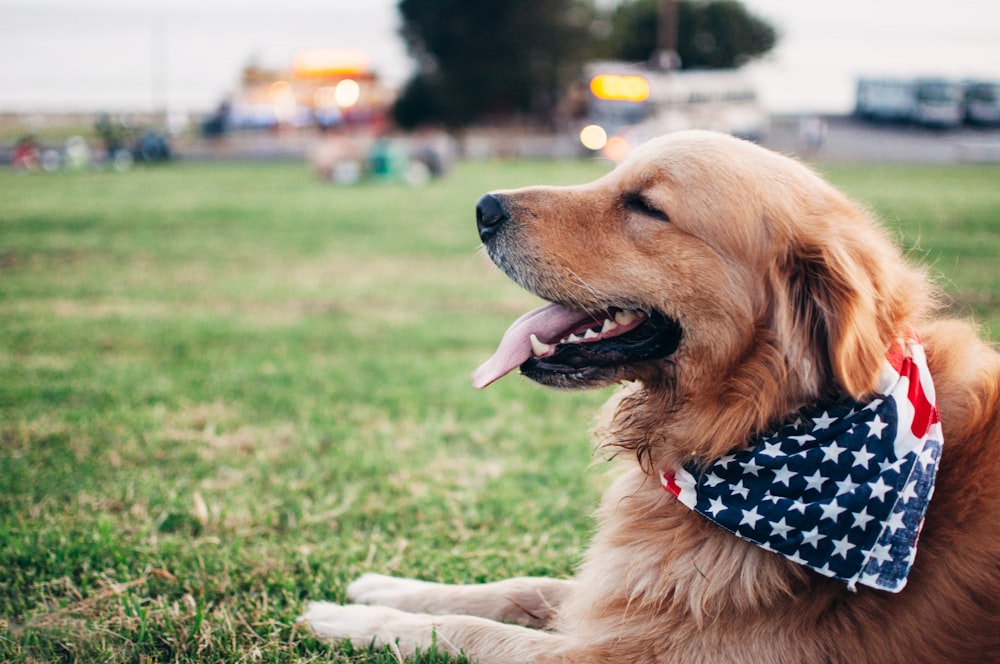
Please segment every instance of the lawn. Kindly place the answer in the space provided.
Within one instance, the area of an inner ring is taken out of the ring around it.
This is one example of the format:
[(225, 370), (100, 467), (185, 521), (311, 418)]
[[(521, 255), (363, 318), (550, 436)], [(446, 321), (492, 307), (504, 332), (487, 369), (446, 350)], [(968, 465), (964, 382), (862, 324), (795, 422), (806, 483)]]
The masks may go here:
[[(456, 582), (493, 580), (514, 574), (569, 575), (591, 530), (590, 514), (607, 474), (593, 456), (586, 426), (606, 392), (560, 394), (511, 377), (480, 393), (469, 387), (468, 374), (491, 350), (508, 323), (536, 301), (504, 278), (478, 251), (473, 204), (485, 190), (542, 182), (554, 184), (586, 181), (608, 170), (602, 163), (461, 163), (452, 176), (421, 189), (375, 182), (347, 188), (320, 183), (300, 163), (178, 164), (121, 174), (94, 172), (21, 175), (0, 171), (0, 661), (393, 662), (393, 657), (320, 644), (294, 624), (306, 598), (342, 600), (345, 583), (367, 570)], [(837, 166), (821, 169), (836, 183), (874, 208), (914, 256), (933, 264), (960, 313), (975, 315), (995, 338), (1000, 336), (1000, 167)]]

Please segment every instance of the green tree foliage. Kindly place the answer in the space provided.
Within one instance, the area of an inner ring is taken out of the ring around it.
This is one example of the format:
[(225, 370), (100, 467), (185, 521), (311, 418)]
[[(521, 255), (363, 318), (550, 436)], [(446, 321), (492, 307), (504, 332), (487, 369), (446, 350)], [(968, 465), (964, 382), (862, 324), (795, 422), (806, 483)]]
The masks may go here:
[[(767, 53), (776, 45), (778, 36), (775, 28), (764, 20), (753, 15), (738, 0), (681, 0), (678, 7), (677, 51), (684, 69), (723, 68), (735, 67)], [(609, 16), (610, 31), (599, 47), (599, 52), (603, 57), (633, 61), (648, 61), (657, 51), (658, 0), (631, 0), (620, 4)]]
[(411, 127), (431, 121), (455, 127), (486, 119), (496, 120), (523, 114), (544, 118), (551, 116), (563, 90), (578, 74), (581, 63), (592, 43), (590, 24), (593, 17), (592, 3), (588, 0), (491, 0), (487, 2), (470, 2), (466, 0), (400, 0), (398, 7), (402, 20), (402, 34), (417, 65), (416, 74), (406, 84), (394, 109), (394, 115), (400, 126)]

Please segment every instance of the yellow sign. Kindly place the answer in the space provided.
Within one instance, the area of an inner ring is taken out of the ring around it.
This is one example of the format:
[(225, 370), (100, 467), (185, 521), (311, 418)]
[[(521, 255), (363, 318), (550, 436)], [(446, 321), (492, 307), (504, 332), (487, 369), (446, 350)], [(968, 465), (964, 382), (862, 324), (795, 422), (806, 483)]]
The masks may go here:
[(308, 78), (363, 74), (369, 69), (369, 59), (367, 53), (359, 49), (337, 48), (308, 49), (297, 52), (294, 57), (293, 64), (293, 71), (298, 77)]
[(649, 98), (650, 91), (649, 84), (646, 78), (636, 75), (625, 75), (603, 74), (594, 77), (590, 83), (590, 89), (594, 96), (600, 99), (621, 101), (642, 102)]

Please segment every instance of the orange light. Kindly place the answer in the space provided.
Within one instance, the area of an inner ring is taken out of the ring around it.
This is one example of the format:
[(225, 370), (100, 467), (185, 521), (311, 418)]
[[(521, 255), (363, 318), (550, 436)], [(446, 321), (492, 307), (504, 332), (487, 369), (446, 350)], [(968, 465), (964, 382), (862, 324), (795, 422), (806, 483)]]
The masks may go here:
[(603, 149), (605, 156), (612, 161), (619, 162), (630, 152), (631, 147), (626, 139), (620, 136), (614, 136), (609, 138)]
[(590, 89), (594, 96), (600, 99), (622, 101), (641, 102), (648, 99), (650, 92), (649, 83), (644, 77), (636, 75), (621, 75), (605, 74), (596, 76), (591, 80)]
[(323, 49), (308, 49), (297, 52), (293, 59), (293, 70), (296, 76), (304, 78), (357, 75), (365, 73), (369, 68), (369, 57), (365, 51), (358, 49), (336, 48), (327, 48)]

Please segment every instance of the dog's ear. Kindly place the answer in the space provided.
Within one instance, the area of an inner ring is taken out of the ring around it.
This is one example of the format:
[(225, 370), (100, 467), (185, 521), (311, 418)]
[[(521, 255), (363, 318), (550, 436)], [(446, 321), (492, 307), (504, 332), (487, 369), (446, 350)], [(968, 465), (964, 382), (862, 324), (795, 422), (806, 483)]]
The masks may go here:
[(849, 207), (833, 217), (825, 216), (820, 223), (804, 227), (785, 258), (782, 272), (789, 290), (787, 305), (792, 308), (791, 317), (798, 332), (813, 340), (811, 356), (827, 363), (825, 368), (845, 392), (858, 399), (874, 391), (888, 346), (898, 334), (927, 308), (929, 288), (924, 274), (910, 266), (887, 236), (864, 212)]
[(826, 360), (827, 368), (843, 390), (857, 399), (874, 389), (888, 343), (890, 325), (883, 314), (876, 273), (863, 257), (853, 250), (838, 243), (825, 243), (821, 245), (801, 248), (789, 261), (789, 282), (793, 290), (791, 300), (796, 309), (795, 315), (805, 334), (809, 334), (820, 357)]

